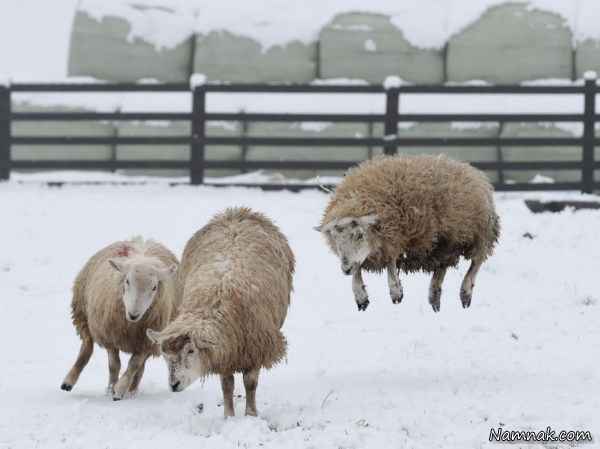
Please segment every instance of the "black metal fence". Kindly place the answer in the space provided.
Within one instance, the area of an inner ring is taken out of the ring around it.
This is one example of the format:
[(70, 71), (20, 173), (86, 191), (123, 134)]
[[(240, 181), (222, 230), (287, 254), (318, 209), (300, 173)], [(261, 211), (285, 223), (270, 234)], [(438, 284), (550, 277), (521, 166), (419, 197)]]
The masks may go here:
[[(599, 117), (595, 110), (595, 98), (599, 91), (595, 80), (586, 80), (583, 85), (558, 86), (402, 86), (387, 89), (378, 85), (327, 85), (205, 84), (192, 88), (192, 107), (190, 113), (112, 112), (11, 112), (11, 93), (122, 92), (190, 92), (190, 86), (183, 84), (16, 84), (0, 87), (0, 180), (9, 178), (11, 170), (69, 169), (82, 170), (155, 169), (184, 169), (189, 171), (191, 185), (205, 184), (204, 174), (206, 169), (231, 169), (243, 171), (258, 169), (300, 170), (343, 170), (355, 165), (357, 161), (257, 161), (205, 160), (205, 147), (231, 145), (246, 147), (254, 145), (284, 147), (296, 146), (311, 147), (341, 146), (352, 147), (382, 147), (385, 154), (397, 154), (404, 147), (436, 146), (440, 147), (493, 146), (578, 146), (582, 148), (582, 159), (569, 161), (475, 161), (471, 164), (483, 170), (575, 170), (581, 173), (580, 182), (536, 183), (504, 183), (502, 176), (495, 186), (498, 190), (580, 190), (588, 193), (599, 187), (593, 173), (600, 165), (594, 156), (594, 148), (600, 141), (595, 135), (594, 129)], [(580, 94), (584, 113), (570, 114), (485, 114), (404, 114), (399, 112), (399, 102), (401, 94)], [(385, 114), (263, 113), (215, 113), (206, 111), (206, 96), (215, 93), (307, 93), (380, 94), (386, 97)], [(581, 137), (519, 138), (487, 137), (483, 138), (407, 138), (398, 133), (398, 122), (571, 122), (582, 123), (584, 132)], [(191, 135), (150, 137), (89, 137), (11, 136), (11, 124), (16, 121), (81, 121), (179, 120), (191, 122)], [(10, 147), (17, 145), (122, 145), (191, 145), (191, 158), (186, 161), (142, 160), (12, 160)], [(207, 136), (205, 132), (207, 121), (273, 122), (318, 122), (383, 124), (385, 136), (381, 137), (252, 137), (248, 136), (222, 137)], [(306, 184), (251, 184), (265, 188), (298, 189), (316, 187)]]

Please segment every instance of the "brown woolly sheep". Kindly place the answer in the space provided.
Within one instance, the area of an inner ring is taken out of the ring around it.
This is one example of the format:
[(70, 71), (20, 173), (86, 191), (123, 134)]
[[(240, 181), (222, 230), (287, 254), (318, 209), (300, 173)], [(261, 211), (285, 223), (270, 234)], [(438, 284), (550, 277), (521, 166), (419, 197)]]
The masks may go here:
[(342, 271), (353, 276), (353, 291), (359, 311), (367, 308), (369, 301), (362, 277), (361, 269), (379, 272), (387, 270), (389, 288), (393, 303), (400, 303), (404, 294), (398, 274), (399, 270), (406, 272), (424, 271), (433, 273), (429, 291), (429, 301), (434, 311), (440, 311), (441, 286), (448, 267), (456, 266), (461, 256), (473, 261), (462, 283), (460, 297), (464, 309), (470, 306), (476, 274), (484, 261), (491, 255), (499, 236), (500, 227), (493, 200), (493, 188), (483, 173), (467, 164), (449, 159), (444, 156), (395, 156), (374, 158), (350, 170), (335, 191), (326, 209), (320, 225), (315, 229), (323, 233), (333, 252), (340, 258)]
[[(74, 365), (65, 378), (60, 388), (69, 392), (78, 380), (80, 374), (92, 355), (94, 342), (107, 350), (109, 361), (109, 378), (108, 393), (112, 394), (114, 400), (122, 399), (127, 392), (135, 393), (143, 375), (145, 363), (150, 355), (157, 356), (159, 351), (146, 338), (146, 328), (163, 329), (176, 313), (174, 276), (178, 263), (177, 258), (164, 246), (151, 240), (135, 239), (113, 243), (92, 256), (77, 276), (73, 287), (72, 316), (73, 323), (82, 341), (80, 352)], [(132, 354), (127, 369), (119, 379), (120, 363), (119, 351)]]
[(233, 208), (217, 215), (191, 238), (186, 245), (177, 277), (177, 295), (182, 297), (180, 315), (161, 332), (148, 330), (148, 337), (159, 346), (168, 366), (170, 387), (174, 392), (181, 391), (197, 379), (213, 374), (220, 375), (223, 394), (225, 417), (234, 416), (233, 396), (235, 372), (242, 372), (246, 395), (246, 415), (257, 416), (255, 395), (260, 368), (270, 369), (286, 355), (286, 340), (280, 330), (284, 322), (290, 301), (295, 260), (286, 238), (266, 216), (246, 208)]

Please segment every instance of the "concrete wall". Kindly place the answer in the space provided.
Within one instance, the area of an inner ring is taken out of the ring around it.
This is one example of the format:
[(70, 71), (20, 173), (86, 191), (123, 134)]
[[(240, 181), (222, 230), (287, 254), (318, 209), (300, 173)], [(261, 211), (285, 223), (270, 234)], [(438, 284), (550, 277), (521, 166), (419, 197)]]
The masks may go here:
[(394, 75), (411, 82), (420, 83), (440, 83), (444, 81), (443, 59), (442, 50), (424, 50), (411, 45), (404, 37), (403, 33), (391, 23), (388, 16), (378, 14), (360, 13), (348, 13), (339, 15), (321, 31), (319, 38), (320, 45), (319, 60), (320, 78), (350, 78), (361, 79), (374, 83), (382, 83), (387, 76)]
[(89, 76), (108, 81), (123, 82), (129, 82), (144, 78), (152, 78), (165, 82), (188, 82), (192, 67), (192, 38), (172, 49), (164, 49), (158, 50), (152, 45), (139, 39), (128, 40), (130, 25), (126, 20), (116, 17), (106, 17), (101, 21), (97, 21), (84, 12), (78, 11), (75, 16), (71, 37), (68, 70), (69, 76)]
[(284, 82), (305, 83), (309, 82), (315, 78), (317, 58), (317, 47), (315, 43), (307, 45), (298, 41), (289, 43), (283, 46), (275, 46), (263, 51), (260, 43), (252, 39), (230, 33), (225, 30), (197, 36), (194, 57), (194, 73), (201, 73), (206, 75), (209, 80), (214, 80), (232, 82)]
[(510, 3), (491, 8), (476, 22), (448, 42), (447, 71), (448, 80), (458, 82), (473, 80), (483, 80), (495, 83), (516, 83), (528, 80), (546, 78), (572, 78), (572, 34), (563, 18), (553, 13), (528, 8), (524, 3)]
[(577, 43), (575, 55), (575, 70), (577, 78), (583, 78), (586, 71), (594, 71), (600, 75), (600, 41), (596, 40), (588, 39)]

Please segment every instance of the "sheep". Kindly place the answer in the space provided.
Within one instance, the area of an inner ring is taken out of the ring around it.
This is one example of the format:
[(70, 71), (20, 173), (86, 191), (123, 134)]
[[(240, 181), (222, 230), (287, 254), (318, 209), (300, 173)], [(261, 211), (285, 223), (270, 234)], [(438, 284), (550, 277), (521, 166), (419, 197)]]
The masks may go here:
[(323, 234), (330, 248), (340, 258), (342, 272), (352, 276), (352, 288), (359, 311), (365, 311), (370, 302), (362, 277), (362, 270), (378, 272), (387, 271), (389, 291), (393, 303), (400, 303), (403, 297), (403, 289), (399, 277), (399, 269), (406, 273), (419, 271), (433, 272), (429, 290), (429, 302), (436, 313), (440, 310), (441, 287), (448, 268), (456, 266), (461, 256), (472, 261), (461, 285), (460, 296), (463, 308), (470, 307), (476, 275), (483, 262), (492, 254), (500, 232), (500, 223), (494, 207), (493, 188), (483, 173), (467, 164), (452, 160), (444, 156), (383, 156), (362, 163), (349, 171), (330, 199), (319, 226), (315, 229)]
[(287, 343), (281, 331), (290, 302), (295, 260), (286, 238), (266, 216), (247, 208), (230, 208), (217, 215), (191, 238), (186, 245), (176, 279), (177, 295), (181, 297), (181, 308), (179, 316), (161, 332), (150, 329), (146, 332), (150, 340), (159, 346), (168, 367), (170, 386), (173, 392), (182, 391), (198, 378), (203, 379), (212, 374), (219, 374), (224, 400), (224, 414), (226, 418), (234, 415), (233, 397), (235, 372), (242, 372), (246, 395), (245, 415), (256, 416), (256, 391), (260, 369), (273, 367), (285, 356)]
[[(120, 400), (128, 393), (135, 394), (143, 374), (146, 360), (151, 356), (158, 356), (158, 350), (146, 340), (146, 328), (163, 329), (176, 313), (174, 274), (178, 266), (177, 258), (164, 246), (152, 240), (144, 240), (138, 237), (130, 240), (116, 242), (99, 251), (89, 259), (77, 276), (73, 287), (72, 310), (72, 321), (82, 342), (76, 362), (66, 376), (61, 386), (62, 390), (71, 391), (91, 356), (95, 342), (107, 350), (109, 363), (109, 381), (107, 393), (112, 394), (113, 400)], [(132, 354), (126, 370), (119, 379), (120, 363), (119, 351)]]

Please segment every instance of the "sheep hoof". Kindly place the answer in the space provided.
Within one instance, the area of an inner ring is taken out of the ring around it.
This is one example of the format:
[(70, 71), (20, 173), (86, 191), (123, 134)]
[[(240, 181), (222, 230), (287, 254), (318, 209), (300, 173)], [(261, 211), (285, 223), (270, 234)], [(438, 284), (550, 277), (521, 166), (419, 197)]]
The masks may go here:
[(463, 308), (467, 309), (471, 305), (472, 293), (467, 292), (465, 289), (461, 289), (460, 293), (460, 297), (462, 304)]
[(119, 401), (122, 399), (118, 397), (113, 397), (113, 401)]
[(435, 312), (439, 312), (440, 311), (441, 303), (441, 289), (439, 288), (435, 288), (430, 291), (429, 300), (429, 302)]
[(391, 296), (392, 302), (394, 304), (400, 304), (403, 298), (403, 294), (398, 295), (400, 296), (393, 295), (395, 296)]
[(72, 390), (73, 386), (69, 384), (65, 383), (64, 382), (61, 386), (61, 390), (67, 391), (68, 392)]
[(365, 301), (361, 303), (357, 303), (358, 311), (365, 311), (370, 303), (370, 302), (367, 298)]

